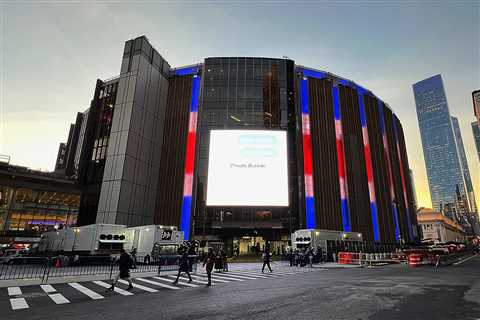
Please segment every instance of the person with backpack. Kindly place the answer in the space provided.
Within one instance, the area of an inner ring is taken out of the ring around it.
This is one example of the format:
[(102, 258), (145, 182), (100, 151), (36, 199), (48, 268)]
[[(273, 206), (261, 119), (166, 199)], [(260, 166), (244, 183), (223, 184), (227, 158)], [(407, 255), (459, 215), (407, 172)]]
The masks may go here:
[(270, 264), (271, 255), (268, 247), (267, 247), (264, 252), (263, 255), (263, 260), (262, 273), (264, 272), (265, 266), (268, 266), (268, 270), (269, 269), (271, 273), (272, 271)]
[(184, 250), (179, 260), (179, 269), (176, 280), (172, 283), (175, 284), (177, 284), (181, 273), (184, 272), (188, 275), (189, 279), (188, 283), (189, 282), (190, 283), (193, 281), (191, 276), (189, 272), (189, 264), (188, 251), (186, 250)]
[(127, 289), (128, 290), (134, 289), (132, 283), (130, 279), (130, 271), (129, 271), (132, 266), (133, 262), (132, 259), (128, 253), (123, 249), (120, 250), (121, 254), (118, 262), (119, 264), (119, 271), (109, 289), (107, 290), (114, 291), (115, 286), (119, 279), (122, 279), (128, 281), (129, 285)]

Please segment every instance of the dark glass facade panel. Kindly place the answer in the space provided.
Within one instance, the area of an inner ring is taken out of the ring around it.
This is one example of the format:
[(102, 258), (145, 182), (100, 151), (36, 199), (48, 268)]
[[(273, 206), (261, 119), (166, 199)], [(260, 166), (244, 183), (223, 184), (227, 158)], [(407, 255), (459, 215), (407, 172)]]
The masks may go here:
[[(196, 203), (195, 234), (216, 234), (221, 236), (225, 230), (235, 230), (239, 233), (247, 233), (253, 229), (268, 232), (273, 228), (280, 229), (287, 235), (290, 231), (290, 226), (297, 221), (297, 212), (298, 180), (296, 175), (297, 151), (295, 124), (294, 83), (294, 66), (292, 61), (279, 59), (233, 57), (231, 58), (209, 58), (205, 60), (204, 73), (203, 101), (200, 107), (199, 118), (196, 170), (197, 178), (195, 191)], [(228, 129), (276, 129), (287, 131), (289, 158), (290, 207), (206, 207), (205, 202), (207, 183), (207, 176), (209, 141), (209, 132), (214, 129)]]
[(155, 224), (172, 225), (178, 225), (180, 221), (180, 217), (183, 193), (184, 174), (185, 170), (184, 166), (185, 162), (186, 148), (190, 110), (190, 106), (192, 83), (192, 76), (175, 76), (169, 80), (169, 89), (167, 98), (161, 158), (160, 161), (160, 168), (156, 206)]
[(89, 109), (82, 141), (82, 151), (80, 155), (78, 174), (78, 182), (83, 190), (80, 208), (80, 213), (78, 221), (78, 225), (86, 225), (95, 223), (98, 205), (100, 190), (105, 166), (106, 156), (112, 121), (118, 86), (118, 82), (114, 82), (107, 84), (103, 83), (101, 80), (97, 80), (94, 96)]

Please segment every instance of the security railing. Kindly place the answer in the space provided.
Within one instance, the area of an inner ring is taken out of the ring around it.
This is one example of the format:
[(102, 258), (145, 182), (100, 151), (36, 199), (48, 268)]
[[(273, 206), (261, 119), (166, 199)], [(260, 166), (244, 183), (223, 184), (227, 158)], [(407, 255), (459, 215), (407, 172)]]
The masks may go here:
[[(34, 279), (40, 279), (42, 283), (47, 283), (51, 278), (90, 276), (103, 276), (111, 280), (118, 272), (118, 260), (109, 256), (91, 256), (77, 257), (57, 256), (55, 257), (7, 257), (0, 260), (0, 281), (5, 280)], [(149, 263), (134, 263), (130, 271), (131, 275), (147, 273), (156, 273), (158, 276), (167, 271), (176, 271), (179, 267), (179, 256), (160, 256)], [(191, 271), (196, 272), (197, 268), (198, 256), (194, 255), (189, 255), (189, 264)]]

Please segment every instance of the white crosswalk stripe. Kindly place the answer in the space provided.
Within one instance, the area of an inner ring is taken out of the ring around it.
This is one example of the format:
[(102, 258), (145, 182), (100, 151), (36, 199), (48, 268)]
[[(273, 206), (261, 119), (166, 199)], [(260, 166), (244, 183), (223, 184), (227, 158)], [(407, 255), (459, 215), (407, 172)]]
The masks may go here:
[[(24, 309), (29, 308), (29, 306), (26, 301), (25, 298), (10, 298), (10, 303), (13, 310)], [(22, 294), (20, 287), (8, 287), (7, 289), (9, 297), (10, 296), (17, 296)]]
[[(154, 289), (144, 286), (137, 284), (132, 282), (132, 286), (135, 288), (136, 288), (149, 292), (153, 293), (154, 292), (158, 292), (158, 290)], [(128, 282), (120, 279), (119, 282), (128, 285)]]
[(21, 287), (8, 287), (8, 294), (9, 296), (20, 295), (22, 294), (22, 292), (20, 288)]
[[(224, 280), (223, 279), (235, 281), (245, 281), (245, 280), (237, 278), (226, 276), (222, 276), (218, 274), (213, 274), (212, 272), (212, 276), (211, 274), (212, 279), (220, 279)], [(206, 273), (205, 276), (206, 277), (207, 277)]]
[[(114, 288), (114, 292), (118, 293), (125, 296), (133, 295), (134, 294), (130, 292), (119, 288), (116, 285)], [(111, 285), (105, 282), (101, 281), (94, 281), (92, 282), (107, 289), (111, 287)]]
[[(212, 275), (212, 282), (228, 283), (231, 281), (223, 280), (215, 278)], [(197, 278), (204, 281), (208, 280), (206, 274), (205, 276), (201, 276), (195, 275), (192, 274), (192, 278)]]
[(57, 304), (66, 304), (71, 302), (62, 295), (63, 294), (58, 293), (54, 293), (52, 294), (48, 294), (49, 297)]
[(52, 293), (56, 292), (56, 289), (52, 288), (54, 287), (50, 285), (40, 285), (40, 286), (44, 292), (48, 293)]
[[(135, 278), (135, 280), (138, 280), (147, 283), (157, 286), (165, 288), (172, 289), (171, 286), (166, 285), (162, 283), (159, 283), (159, 282), (146, 279), (140, 278)], [(166, 281), (171, 283), (171, 280), (167, 279), (165, 279), (157, 277), (156, 279), (159, 280), (166, 280)], [(175, 289), (179, 289), (178, 287), (174, 287)]]
[(29, 308), (29, 306), (24, 298), (14, 298), (10, 299), (11, 306), (13, 310), (24, 309)]
[[(194, 283), (206, 284), (208, 283), (207, 281), (197, 280), (192, 277)], [(190, 280), (187, 278), (182, 276), (180, 277), (179, 278), (179, 279), (184, 280)], [(168, 276), (174, 279), (177, 277), (174, 275), (170, 275)]]
[(56, 290), (53, 286), (49, 285), (40, 285), (41, 289), (46, 293), (47, 293), (50, 298), (57, 304), (64, 304), (69, 303), (71, 302), (67, 299), (61, 294), (56, 292)]
[[(192, 287), (197, 287), (199, 286), (191, 283), (188, 283), (181, 281), (178, 281), (178, 284), (185, 286)], [(155, 279), (162, 281), (168, 282), (171, 283), (173, 282), (169, 279), (164, 278), (160, 277), (156, 277)], [(187, 281), (190, 279), (182, 277), (182, 279), (186, 279)], [(176, 276), (173, 277), (176, 279)], [(192, 281), (193, 283), (193, 279), (192, 277)], [(178, 279), (180, 280), (180, 278)]]
[(68, 283), (71, 287), (79, 291), (85, 295), (86, 295), (92, 299), (97, 300), (97, 299), (101, 299), (105, 298), (101, 295), (93, 291), (78, 283)]

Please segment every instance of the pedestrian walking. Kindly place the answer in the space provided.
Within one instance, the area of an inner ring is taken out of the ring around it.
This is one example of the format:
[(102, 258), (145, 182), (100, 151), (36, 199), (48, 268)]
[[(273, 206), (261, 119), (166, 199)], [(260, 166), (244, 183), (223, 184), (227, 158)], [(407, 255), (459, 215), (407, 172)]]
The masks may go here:
[(268, 266), (268, 270), (269, 269), (271, 273), (272, 271), (270, 264), (271, 255), (267, 247), (263, 254), (263, 260), (262, 273), (264, 272), (265, 266)]
[(182, 254), (179, 260), (179, 269), (176, 280), (173, 283), (173, 284), (177, 284), (181, 273), (184, 272), (188, 275), (189, 279), (189, 283), (193, 281), (189, 272), (189, 263), (188, 252), (186, 249)]
[(206, 269), (208, 280), (208, 284), (205, 286), (211, 286), (211, 275), (215, 261), (215, 255), (212, 248), (209, 248), (208, 252), (204, 260), (203, 265)]
[(124, 249), (120, 249), (121, 254), (119, 260), (119, 271), (109, 289), (107, 290), (114, 291), (114, 288), (120, 278), (121, 279), (128, 281), (129, 285), (127, 289), (127, 290), (131, 290), (133, 288), (132, 283), (130, 279), (130, 271), (129, 271), (131, 267), (133, 262), (131, 256), (126, 253)]
[(308, 251), (308, 255), (309, 265), (311, 269), (313, 266), (313, 250), (311, 247), (310, 250)]
[(131, 254), (131, 257), (133, 261), (133, 265), (132, 269), (136, 269), (137, 265), (137, 249), (135, 248), (133, 248), (130, 254)]
[(223, 262), (223, 271), (228, 272), (228, 262), (227, 260), (228, 258), (226, 253), (223, 249), (221, 253), (221, 254)]

